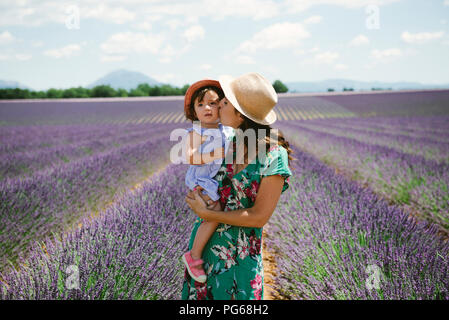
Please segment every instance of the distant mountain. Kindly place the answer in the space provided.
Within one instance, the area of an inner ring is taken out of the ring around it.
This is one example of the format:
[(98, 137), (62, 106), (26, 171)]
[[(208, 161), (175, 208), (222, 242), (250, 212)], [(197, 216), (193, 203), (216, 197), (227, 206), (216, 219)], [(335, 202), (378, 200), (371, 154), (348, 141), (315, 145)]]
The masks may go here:
[(16, 81), (10, 81), (0, 80), (0, 89), (11, 88), (17, 88), (24, 89), (33, 90), (33, 89)]
[(150, 77), (140, 72), (128, 71), (129, 70), (119, 69), (121, 70), (114, 71), (104, 76), (87, 86), (87, 88), (92, 88), (98, 85), (109, 85), (115, 89), (122, 88), (128, 90), (136, 88), (139, 84), (143, 83), (147, 83), (150, 85), (161, 85), (161, 83)]
[(327, 92), (328, 88), (332, 88), (336, 91), (343, 91), (344, 88), (352, 88), (356, 91), (363, 90), (367, 90), (371, 91), (371, 88), (379, 88), (386, 89), (390, 88), (393, 90), (416, 89), (436, 89), (449, 88), (449, 84), (432, 85), (413, 82), (391, 82), (369, 81), (359, 81), (343, 79), (328, 79), (323, 81), (311, 82), (285, 82), (285, 85), (289, 88), (289, 92)]

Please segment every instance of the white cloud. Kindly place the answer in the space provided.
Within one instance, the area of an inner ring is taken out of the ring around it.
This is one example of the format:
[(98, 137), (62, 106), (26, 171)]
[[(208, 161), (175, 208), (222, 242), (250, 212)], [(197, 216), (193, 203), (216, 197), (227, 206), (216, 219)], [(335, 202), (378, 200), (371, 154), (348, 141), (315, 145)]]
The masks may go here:
[(172, 60), (172, 58), (168, 57), (163, 57), (158, 60), (161, 64), (162, 63), (167, 64), (171, 62)]
[(190, 42), (191, 42), (205, 38), (204, 37), (205, 31), (203, 27), (199, 25), (195, 25), (195, 26), (190, 27), (184, 31), (183, 35), (189, 43)]
[(287, 48), (293, 48), (300, 44), (302, 40), (310, 36), (309, 32), (305, 30), (302, 24), (285, 22), (286, 23), (277, 23), (263, 29), (259, 32), (253, 35), (252, 39), (242, 42), (236, 50), (236, 52), (253, 53), (261, 49), (270, 50), (270, 49)]
[(209, 64), (202, 64), (200, 67), (201, 70), (211, 70), (212, 68), (213, 67)]
[(376, 6), (388, 5), (388, 4), (401, 1), (402, 0), (304, 0), (300, 1), (296, 0), (286, 0), (284, 3), (285, 8), (285, 12), (292, 14), (305, 11), (313, 6), (320, 5), (330, 5), (339, 6), (351, 9), (367, 7), (369, 5), (378, 5)]
[(159, 52), (161, 56), (161, 57), (159, 60), (159, 62), (164, 63), (166, 64), (171, 62), (173, 57), (177, 55), (177, 51), (169, 44), (168, 44)]
[(175, 30), (180, 26), (184, 24), (178, 19), (170, 19), (164, 22), (164, 24), (168, 26), (171, 30)]
[(378, 50), (376, 49), (371, 51), (371, 57), (377, 60), (387, 61), (392, 58), (399, 57), (403, 54), (401, 50), (397, 48), (391, 48), (389, 49), (382, 50)]
[(255, 64), (255, 62), (253, 58), (249, 56), (245, 55), (240, 55), (236, 57), (236, 62), (240, 64)]
[(449, 6), (449, 0), (444, 0), (443, 5), (445, 6)]
[(335, 52), (327, 51), (325, 52), (319, 53), (314, 56), (313, 61), (317, 64), (331, 64), (339, 57), (339, 53)]
[(81, 50), (81, 46), (78, 44), (71, 44), (61, 48), (48, 50), (44, 51), (43, 54), (50, 57), (58, 59), (61, 58), (67, 58), (72, 56), (76, 54)]
[(101, 55), (100, 60), (102, 62), (118, 62), (123, 61), (127, 58), (126, 56), (114, 55)]
[(171, 73), (166, 73), (168, 74), (156, 75), (151, 76), (156, 79), (158, 82), (165, 83), (169, 83), (173, 81), (176, 77), (175, 75)]
[(349, 46), (360, 46), (364, 45), (369, 44), (369, 40), (366, 36), (362, 35), (358, 35), (350, 41)]
[(146, 21), (144, 21), (144, 22), (136, 24), (135, 23), (133, 27), (136, 29), (144, 31), (148, 31), (152, 29), (152, 24), (150, 22)]
[[(312, 7), (322, 5), (333, 5), (348, 8), (362, 8), (370, 4), (381, 6), (400, 1), (400, 0), (289, 0), (282, 1), (272, 0), (193, 0), (189, 1), (173, 0), (131, 0), (127, 1), (119, 0), (110, 0), (99, 3), (89, 0), (76, 0), (73, 6), (79, 7), (81, 25), (83, 29), (83, 19), (94, 19), (115, 24), (121, 24), (144, 21), (154, 22), (157, 18), (162, 21), (168, 21), (172, 17), (179, 17), (182, 22), (198, 23), (199, 18), (207, 17), (214, 20), (218, 20), (230, 17), (237, 18), (245, 18), (253, 20), (260, 20), (273, 18), (285, 13), (292, 14), (304, 11)], [(69, 14), (66, 10), (71, 5), (65, 1), (41, 0), (16, 1), (10, 0), (2, 0), (0, 4), (0, 26), (20, 25), (27, 26), (36, 26), (51, 23), (64, 24)], [(314, 23), (319, 22), (316, 17), (309, 22)], [(171, 27), (176, 26), (171, 23)]]
[(1, 54), (0, 52), (0, 61), (9, 61), (13, 60), (22, 61), (30, 60), (32, 57), (32, 55), (30, 54), (17, 53), (15, 54)]
[(348, 66), (344, 64), (336, 64), (334, 67), (335, 70), (342, 71), (348, 69)]
[(321, 22), (322, 20), (322, 16), (315, 15), (310, 17), (305, 20), (304, 19), (304, 24), (316, 24)]
[(101, 3), (93, 7), (85, 6), (80, 7), (80, 15), (83, 19), (88, 18), (92, 18), (118, 24), (122, 24), (131, 21), (135, 20), (136, 13), (123, 8), (124, 7), (115, 7), (107, 5)]
[(43, 41), (35, 40), (31, 42), (31, 45), (34, 47), (43, 47), (44, 43)]
[(435, 32), (426, 32), (414, 33), (410, 33), (406, 31), (401, 34), (401, 36), (402, 40), (408, 43), (413, 44), (424, 44), (433, 40), (439, 39), (443, 37), (444, 33), (443, 31)]
[(99, 47), (107, 54), (117, 54), (140, 53), (151, 53), (155, 54), (158, 53), (164, 41), (164, 37), (160, 34), (142, 33), (124, 32), (120, 32), (122, 33), (117, 33), (109, 37), (109, 39), (102, 43)]
[(218, 20), (227, 17), (246, 17), (255, 20), (260, 20), (274, 17), (280, 14), (280, 5), (274, 1), (268, 0), (244, 0), (246, 1), (238, 0), (203, 0), (201, 6), (203, 9), (203, 14), (209, 16), (213, 19)]
[(0, 45), (6, 45), (11, 43), (14, 42), (15, 38), (10, 32), (6, 31), (5, 31), (1, 33), (0, 34)]
[(33, 57), (32, 56), (31, 54), (23, 54), (17, 53), (19, 54), (15, 54), (15, 58), (20, 61), (24, 61), (29, 60)]

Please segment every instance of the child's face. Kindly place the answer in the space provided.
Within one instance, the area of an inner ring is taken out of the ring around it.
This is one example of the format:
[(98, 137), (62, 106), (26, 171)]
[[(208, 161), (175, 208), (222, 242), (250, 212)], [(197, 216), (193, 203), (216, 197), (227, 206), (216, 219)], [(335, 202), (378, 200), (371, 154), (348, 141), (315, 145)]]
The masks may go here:
[(217, 93), (209, 89), (205, 94), (202, 101), (198, 101), (198, 97), (194, 103), (194, 109), (198, 119), (200, 121), (203, 123), (217, 123), (219, 119), (219, 114), (218, 110), (219, 98)]

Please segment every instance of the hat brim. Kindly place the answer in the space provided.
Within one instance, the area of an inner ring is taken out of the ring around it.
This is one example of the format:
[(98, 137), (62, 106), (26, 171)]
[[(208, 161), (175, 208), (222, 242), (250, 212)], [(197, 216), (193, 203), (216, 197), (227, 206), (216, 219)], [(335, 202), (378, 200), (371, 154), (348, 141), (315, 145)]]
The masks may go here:
[(184, 100), (184, 108), (186, 113), (190, 107), (192, 97), (195, 92), (196, 91), (202, 87), (209, 86), (214, 86), (220, 88), (221, 88), (219, 81), (211, 79), (204, 79), (194, 83), (190, 86), (186, 92)]
[(260, 124), (267, 125), (273, 124), (277, 120), (277, 116), (274, 110), (271, 110), (264, 119), (259, 119), (255, 118), (248, 114), (242, 109), (237, 100), (230, 85), (230, 84), (234, 79), (233, 77), (224, 75), (226, 76), (220, 76), (219, 81), (221, 88), (223, 91), (225, 96), (238, 111), (245, 116), (255, 122)]

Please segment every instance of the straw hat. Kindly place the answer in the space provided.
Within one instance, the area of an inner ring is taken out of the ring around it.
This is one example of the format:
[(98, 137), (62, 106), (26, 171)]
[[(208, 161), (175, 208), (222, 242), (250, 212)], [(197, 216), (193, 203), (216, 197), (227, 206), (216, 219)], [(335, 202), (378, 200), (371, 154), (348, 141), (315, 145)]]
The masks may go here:
[(278, 101), (277, 95), (271, 83), (264, 77), (257, 73), (248, 73), (234, 79), (229, 76), (223, 76), (219, 78), (219, 82), (224, 92), (225, 96), (239, 112), (255, 122), (260, 124), (267, 125), (274, 123), (276, 121), (277, 117), (276, 113), (272, 110)]
[(195, 92), (196, 91), (202, 87), (209, 86), (214, 86), (220, 88), (221, 88), (220, 83), (216, 80), (209, 79), (205, 79), (196, 82), (191, 85), (186, 92), (184, 101), (184, 105), (185, 113), (189, 110), (191, 102), (192, 97)]

